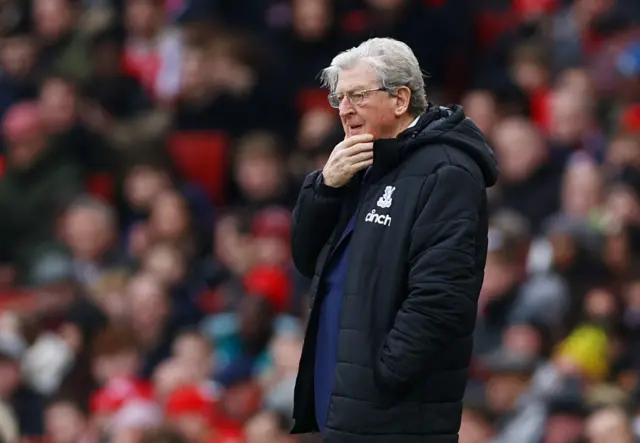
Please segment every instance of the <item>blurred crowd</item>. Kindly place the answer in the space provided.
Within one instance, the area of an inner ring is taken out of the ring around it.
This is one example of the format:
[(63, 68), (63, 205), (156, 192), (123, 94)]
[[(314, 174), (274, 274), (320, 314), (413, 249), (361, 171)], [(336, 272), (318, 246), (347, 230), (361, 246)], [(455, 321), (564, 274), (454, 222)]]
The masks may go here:
[(371, 36), (393, 36), (412, 46), (427, 76), (427, 97), (438, 105), (458, 101), (486, 135), (499, 160), (502, 178), (491, 192), (490, 249), (479, 307), (474, 359), (460, 434), (461, 443), (636, 443), (640, 431), (640, 1), (631, 0), (0, 0), (0, 442), (85, 443), (296, 443), (317, 441), (314, 436), (289, 436), (294, 385), (308, 306), (308, 282), (293, 269), (289, 254), (290, 213), (304, 174), (321, 167), (343, 133), (316, 75), (335, 55)]

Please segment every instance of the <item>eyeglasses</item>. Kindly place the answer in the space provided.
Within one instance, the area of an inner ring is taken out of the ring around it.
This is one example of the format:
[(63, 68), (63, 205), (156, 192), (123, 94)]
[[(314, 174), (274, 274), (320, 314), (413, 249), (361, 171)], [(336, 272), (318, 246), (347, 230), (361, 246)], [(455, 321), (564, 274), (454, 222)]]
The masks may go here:
[(385, 91), (389, 92), (388, 88), (380, 87), (378, 88), (347, 92), (348, 93), (335, 93), (329, 94), (328, 98), (330, 105), (334, 108), (338, 109), (345, 96), (346, 96), (349, 101), (351, 105), (357, 106), (362, 104), (365, 99), (367, 94), (371, 92), (381, 91)]

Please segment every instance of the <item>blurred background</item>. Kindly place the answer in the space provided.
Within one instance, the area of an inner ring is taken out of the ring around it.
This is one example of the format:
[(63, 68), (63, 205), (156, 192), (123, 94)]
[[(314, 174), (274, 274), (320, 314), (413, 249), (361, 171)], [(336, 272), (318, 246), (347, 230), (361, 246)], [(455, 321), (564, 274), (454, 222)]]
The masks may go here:
[(636, 443), (640, 430), (640, 1), (631, 0), (0, 0), (0, 443), (299, 443), (319, 440), (290, 436), (293, 388), (303, 338), (309, 283), (294, 271), (289, 254), (290, 213), (303, 175), (321, 166), (343, 134), (316, 76), (335, 54), (373, 36), (392, 36), (410, 44), (427, 74), (428, 98), (439, 105), (460, 101), (497, 152), (502, 172), (499, 184), (489, 192), (492, 212), (486, 275), (479, 306), (476, 346), (461, 429), (461, 443)]

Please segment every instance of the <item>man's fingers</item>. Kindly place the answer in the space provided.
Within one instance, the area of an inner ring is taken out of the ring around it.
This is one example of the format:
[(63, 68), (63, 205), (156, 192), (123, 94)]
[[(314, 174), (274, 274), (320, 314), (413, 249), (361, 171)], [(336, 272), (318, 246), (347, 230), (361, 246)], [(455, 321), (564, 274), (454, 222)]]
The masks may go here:
[(367, 142), (363, 143), (359, 143), (350, 147), (345, 149), (344, 151), (344, 155), (348, 156), (352, 156), (358, 154), (362, 152), (373, 152), (373, 142)]
[(352, 165), (351, 170), (355, 173), (372, 165), (373, 163), (373, 159), (369, 159), (367, 160), (361, 161)]
[(348, 137), (342, 142), (343, 148), (343, 149), (348, 148), (359, 143), (361, 143), (372, 142), (374, 138), (373, 135), (369, 134), (358, 134), (360, 135), (356, 135)]
[(352, 164), (356, 164), (365, 161), (369, 160), (373, 160), (373, 152), (371, 151), (366, 151), (348, 157), (348, 161)]

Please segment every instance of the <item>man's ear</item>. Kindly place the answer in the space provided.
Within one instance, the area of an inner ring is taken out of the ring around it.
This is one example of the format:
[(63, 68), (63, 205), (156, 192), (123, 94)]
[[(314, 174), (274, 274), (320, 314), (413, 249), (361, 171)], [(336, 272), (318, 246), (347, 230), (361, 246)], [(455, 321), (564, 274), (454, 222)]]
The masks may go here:
[(411, 92), (409, 88), (404, 86), (397, 89), (396, 94), (396, 104), (395, 111), (396, 118), (406, 113), (408, 109), (410, 101), (411, 96)]

